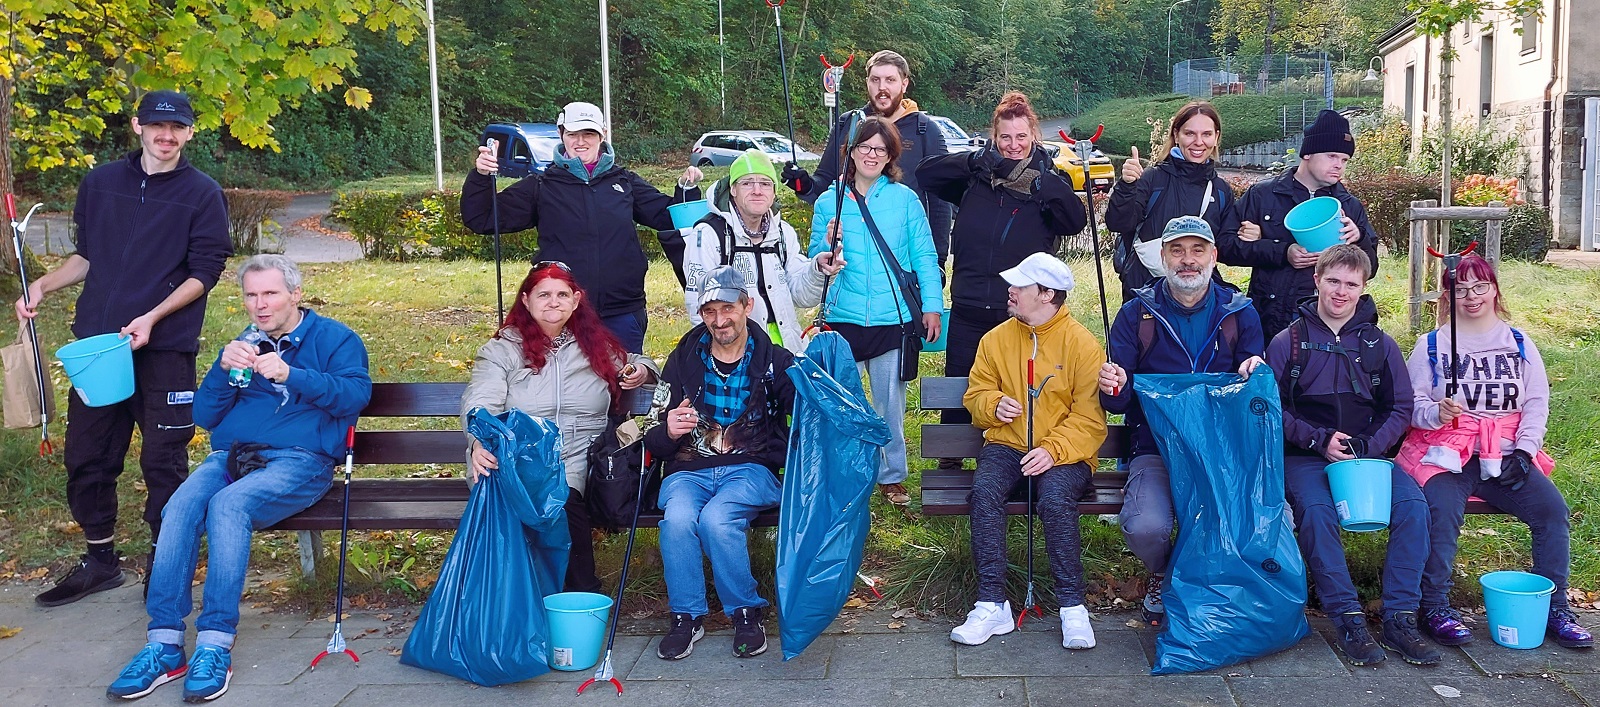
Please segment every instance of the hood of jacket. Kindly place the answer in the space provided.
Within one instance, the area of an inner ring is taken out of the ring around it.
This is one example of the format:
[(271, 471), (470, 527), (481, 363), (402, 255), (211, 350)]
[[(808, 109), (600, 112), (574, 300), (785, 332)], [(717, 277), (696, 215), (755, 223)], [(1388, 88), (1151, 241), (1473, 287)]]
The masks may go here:
[(612, 170), (616, 167), (613, 147), (608, 140), (601, 143), (601, 154), (592, 173), (581, 160), (568, 154), (564, 145), (558, 146), (553, 157), (553, 166), (557, 168), (558, 172), (563, 171), (584, 183), (588, 183)]
[[(1370, 294), (1364, 294), (1357, 300), (1355, 312), (1352, 317), (1342, 328), (1342, 332), (1349, 332), (1366, 325), (1377, 326), (1380, 321), (1375, 301)], [(1316, 296), (1302, 298), (1298, 304), (1298, 315), (1307, 321), (1309, 326), (1331, 336), (1335, 333), (1323, 320), (1318, 309)]]

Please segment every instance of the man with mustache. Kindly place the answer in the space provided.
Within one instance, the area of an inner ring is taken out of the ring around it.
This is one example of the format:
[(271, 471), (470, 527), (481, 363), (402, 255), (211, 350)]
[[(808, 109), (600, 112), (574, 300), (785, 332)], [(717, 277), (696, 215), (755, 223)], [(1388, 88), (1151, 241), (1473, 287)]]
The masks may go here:
[(902, 55), (890, 50), (882, 50), (872, 56), (866, 64), (868, 103), (859, 110), (846, 113), (833, 128), (814, 175), (810, 174), (792, 162), (786, 165), (781, 176), (782, 181), (810, 204), (823, 194), (839, 175), (841, 144), (850, 139), (855, 122), (866, 116), (878, 116), (893, 122), (901, 137), (902, 148), (898, 162), (903, 168), (901, 183), (914, 190), (921, 201), (930, 226), (941, 272), (944, 268), (949, 249), (952, 214), (951, 205), (920, 186), (915, 170), (924, 158), (946, 155), (947, 147), (942, 132), (927, 114), (921, 111), (917, 103), (905, 96), (911, 82), (909, 64)]
[(35, 597), (41, 606), (58, 606), (122, 585), (124, 579), (113, 544), (118, 510), (117, 484), (136, 424), (141, 436), (140, 465), (147, 490), (144, 518), (150, 527), (150, 559), (154, 558), (163, 507), (188, 474), (187, 447), (194, 434), (193, 404), (196, 386), (196, 360), (207, 297), (232, 253), (226, 202), (218, 182), (189, 164), (182, 151), (194, 134), (195, 113), (186, 95), (162, 89), (143, 96), (131, 125), (141, 147), (123, 158), (91, 170), (80, 184), (73, 213), (77, 251), (53, 271), (34, 281), (15, 307), (19, 319), (35, 318), (41, 300), (50, 293), (83, 282), (71, 330), (78, 339), (114, 332), (131, 339), (135, 392), (131, 398), (106, 406), (90, 407), (76, 395), (69, 395), (64, 459), (67, 475), (67, 502), (88, 546), (79, 563), (52, 588)]
[(1128, 546), (1150, 572), (1142, 608), (1145, 621), (1158, 626), (1166, 619), (1162, 596), (1166, 568), (1171, 553), (1174, 511), (1167, 470), (1131, 385), (1134, 374), (1177, 374), (1236, 371), (1246, 377), (1262, 362), (1263, 340), (1260, 319), (1249, 297), (1211, 281), (1217, 258), (1214, 234), (1206, 221), (1193, 215), (1170, 219), (1161, 236), (1163, 264), (1168, 276), (1155, 279), (1120, 309), (1110, 331), (1111, 360), (1102, 366), (1099, 375), (1100, 400), (1107, 414), (1125, 414), (1131, 440), (1129, 475), (1119, 521)]

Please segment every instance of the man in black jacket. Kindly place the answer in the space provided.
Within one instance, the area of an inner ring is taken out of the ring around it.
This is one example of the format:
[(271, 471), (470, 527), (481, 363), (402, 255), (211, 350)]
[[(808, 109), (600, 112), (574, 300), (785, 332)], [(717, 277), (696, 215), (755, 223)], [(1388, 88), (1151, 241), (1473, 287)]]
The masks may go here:
[(566, 105), (556, 120), (563, 144), (544, 173), (528, 176), (494, 196), (490, 175), (498, 171), (497, 157), (486, 147), (479, 147), (473, 171), (466, 176), (460, 199), (463, 223), (479, 235), (495, 232), (494, 201), (498, 201), (499, 232), (508, 233), (539, 228), (539, 259), (564, 262), (590, 297), (607, 328), (614, 333), (629, 352), (642, 353), (647, 320), (644, 281), (648, 263), (634, 223), (658, 230), (666, 254), (682, 283), (683, 240), (674, 229), (667, 207), (673, 203), (700, 199), (700, 169), (690, 166), (680, 177), (675, 197), (668, 197), (636, 174), (616, 164), (603, 115), (593, 104), (577, 102)]
[(1253, 267), (1248, 292), (1262, 318), (1263, 327), (1268, 340), (1287, 327), (1300, 300), (1315, 294), (1312, 271), (1318, 256), (1298, 244), (1281, 221), (1292, 208), (1314, 197), (1329, 196), (1339, 199), (1343, 210), (1341, 240), (1361, 246), (1377, 268), (1377, 235), (1369, 223), (1364, 206), (1341, 182), (1345, 166), (1357, 148), (1347, 119), (1333, 110), (1323, 110), (1304, 134), (1298, 164), (1277, 177), (1254, 184), (1238, 202), (1219, 239), (1220, 261), (1228, 265)]
[(658, 656), (671, 661), (687, 657), (704, 633), (703, 618), (708, 611), (702, 554), (710, 560), (718, 597), (735, 627), (734, 656), (751, 658), (767, 650), (761, 611), (769, 603), (759, 595), (750, 567), (747, 537), (750, 521), (762, 510), (778, 505), (780, 496), (778, 473), (785, 461), (789, 432), (787, 419), (794, 407), (794, 388), (785, 371), (794, 362), (791, 353), (772, 343), (761, 327), (747, 326), (753, 302), (742, 274), (733, 266), (720, 266), (707, 273), (698, 304), (703, 323), (687, 332), (669, 357), (661, 375), (671, 394), (661, 421), (646, 434), (645, 446), (667, 466), (658, 497), (664, 516), (659, 525), (664, 577), (672, 616), (669, 632), (658, 645)]
[(72, 329), (79, 338), (115, 332), (132, 339), (135, 386), (134, 396), (109, 406), (89, 407), (76, 395), (69, 396), (64, 454), (69, 509), (84, 532), (88, 550), (76, 567), (53, 587), (35, 598), (43, 606), (59, 606), (120, 585), (124, 580), (113, 545), (117, 512), (117, 483), (136, 423), (143, 439), (140, 463), (147, 490), (144, 518), (151, 528), (152, 558), (159, 534), (162, 507), (188, 474), (187, 446), (193, 436), (192, 406), (196, 380), (196, 359), (207, 294), (217, 281), (232, 250), (226, 204), (219, 184), (183, 159), (183, 148), (193, 136), (194, 113), (187, 97), (174, 91), (153, 91), (141, 99), (132, 126), (142, 146), (122, 159), (94, 169), (80, 183), (73, 215), (77, 230), (77, 251), (57, 269), (31, 283), (27, 299), (15, 302), (19, 318), (34, 318), (40, 301), (49, 293), (82, 282)]
[(781, 176), (784, 182), (808, 203), (812, 203), (826, 191), (839, 174), (842, 144), (850, 138), (855, 124), (864, 116), (878, 116), (893, 121), (901, 137), (902, 149), (898, 163), (903, 171), (902, 183), (916, 191), (922, 203), (930, 225), (940, 269), (943, 273), (949, 251), (952, 220), (952, 206), (919, 184), (916, 168), (923, 159), (947, 154), (947, 146), (942, 132), (929, 116), (920, 110), (916, 102), (905, 97), (911, 81), (909, 65), (902, 55), (890, 50), (880, 50), (867, 61), (866, 89), (869, 100), (861, 109), (844, 113), (833, 128), (814, 175), (808, 174), (794, 163), (787, 164)]

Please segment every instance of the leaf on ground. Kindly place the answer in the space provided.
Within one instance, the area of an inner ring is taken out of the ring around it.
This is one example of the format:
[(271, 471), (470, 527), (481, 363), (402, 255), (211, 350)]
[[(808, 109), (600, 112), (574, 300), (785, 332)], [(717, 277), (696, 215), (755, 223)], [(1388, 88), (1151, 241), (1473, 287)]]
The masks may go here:
[(1434, 685), (1432, 688), (1434, 692), (1442, 697), (1449, 698), (1457, 698), (1462, 696), (1462, 691), (1452, 686), (1444, 685)]
[(917, 617), (917, 611), (913, 608), (907, 608), (896, 611), (892, 614), (892, 618), (896, 619), (913, 618)]
[(891, 629), (899, 629), (903, 628), (907, 624), (903, 621), (892, 621), (886, 625)]
[(1141, 622), (1135, 619), (1130, 619), (1124, 623), (1130, 628), (1140, 628), (1144, 625)]
[(22, 631), (22, 627), (0, 626), (0, 639), (5, 639), (13, 637), (17, 635)]
[(387, 646), (383, 649), (390, 655), (393, 656), (400, 656), (402, 653), (402, 649), (397, 647), (391, 646)]
[(378, 613), (376, 616), (377, 619), (381, 621), (388, 621), (393, 618), (393, 614), (387, 613)]
[(858, 597), (852, 597), (845, 603), (844, 608), (863, 608), (867, 606), (867, 602)]
[(34, 581), (42, 579), (48, 575), (49, 571), (47, 567), (40, 567), (21, 576), (26, 581)]

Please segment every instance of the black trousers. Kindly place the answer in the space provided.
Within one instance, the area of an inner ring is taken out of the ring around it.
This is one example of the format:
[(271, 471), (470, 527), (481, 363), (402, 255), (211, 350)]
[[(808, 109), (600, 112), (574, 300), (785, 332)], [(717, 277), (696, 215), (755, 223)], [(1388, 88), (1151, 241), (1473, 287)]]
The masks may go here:
[(147, 489), (144, 518), (152, 529), (152, 541), (158, 534), (162, 508), (188, 474), (187, 447), (194, 435), (192, 403), (196, 387), (195, 352), (137, 350), (133, 352), (135, 392), (129, 399), (105, 407), (88, 407), (74, 394), (69, 395), (64, 457), (67, 474), (67, 500), (71, 513), (90, 541), (113, 538), (118, 513), (117, 480), (122, 471), (135, 425), (139, 427), (142, 443), (139, 461)]
[[(948, 327), (945, 372), (945, 377), (963, 377), (968, 376), (974, 364), (979, 342), (984, 335), (1011, 317), (1004, 309), (992, 310), (975, 307), (952, 305)], [(940, 412), (941, 424), (967, 424), (971, 422), (970, 414), (964, 409), (947, 409)]]
[(593, 545), (592, 524), (584, 497), (574, 489), (569, 489), (569, 496), (565, 506), (569, 531), (572, 539), (563, 591), (601, 593), (602, 585), (597, 576)]

